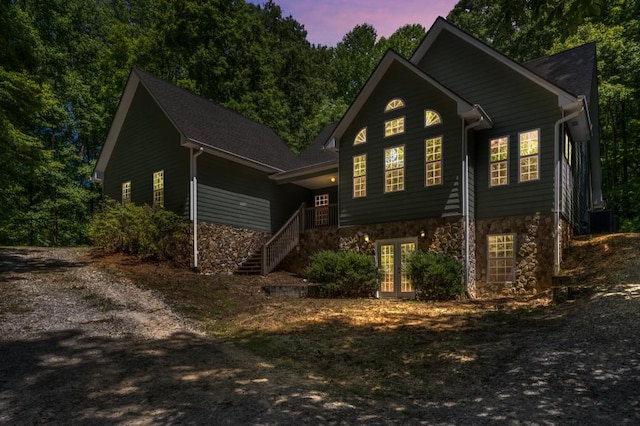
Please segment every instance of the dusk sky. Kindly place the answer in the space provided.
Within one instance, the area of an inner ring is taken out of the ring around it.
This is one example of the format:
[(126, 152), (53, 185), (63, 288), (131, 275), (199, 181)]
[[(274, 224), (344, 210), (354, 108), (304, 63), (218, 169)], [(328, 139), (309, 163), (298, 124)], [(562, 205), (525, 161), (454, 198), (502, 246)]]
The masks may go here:
[(445, 17), (459, 0), (310, 0), (274, 0), (282, 9), (282, 13), (284, 17), (292, 16), (295, 20), (304, 25), (307, 32), (307, 39), (310, 43), (318, 45), (335, 46), (345, 34), (352, 30), (356, 25), (366, 23), (372, 25), (376, 29), (378, 37), (388, 37), (400, 27), (409, 24), (421, 24), (428, 30), (438, 16)]

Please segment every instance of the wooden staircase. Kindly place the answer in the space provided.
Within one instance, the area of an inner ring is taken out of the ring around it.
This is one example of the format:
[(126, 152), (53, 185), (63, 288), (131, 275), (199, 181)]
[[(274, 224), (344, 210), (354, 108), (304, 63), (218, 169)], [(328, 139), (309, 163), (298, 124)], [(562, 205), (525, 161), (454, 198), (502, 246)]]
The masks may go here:
[(234, 273), (238, 275), (266, 275), (272, 271), (298, 244), (301, 231), (304, 229), (304, 220), (305, 204), (302, 205), (289, 219), (275, 235), (269, 240), (256, 252), (251, 255)]
[(240, 265), (240, 267), (233, 274), (240, 275), (257, 275), (261, 274), (262, 266), (262, 246), (258, 251), (254, 253)]

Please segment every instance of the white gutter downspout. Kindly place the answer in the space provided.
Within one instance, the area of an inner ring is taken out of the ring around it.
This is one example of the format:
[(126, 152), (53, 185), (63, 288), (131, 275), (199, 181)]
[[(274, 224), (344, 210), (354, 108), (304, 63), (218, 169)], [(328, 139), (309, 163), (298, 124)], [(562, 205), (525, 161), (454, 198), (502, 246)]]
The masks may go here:
[(465, 266), (465, 287), (467, 296), (471, 299), (475, 298), (469, 293), (469, 284), (470, 278), (469, 274), (470, 264), (469, 254), (470, 250), (470, 241), (469, 234), (470, 224), (469, 193), (469, 170), (468, 141), (467, 139), (468, 131), (480, 125), (484, 121), (484, 117), (482, 114), (481, 117), (476, 121), (465, 126), (463, 118), (462, 151), (463, 162), (462, 165), (462, 180), (463, 206), (464, 226), (465, 244), (464, 248)]
[(198, 247), (197, 224), (197, 218), (198, 208), (197, 197), (198, 193), (197, 186), (197, 157), (204, 152), (204, 148), (200, 147), (194, 154), (194, 149), (190, 149), (191, 153), (190, 160), (191, 173), (190, 192), (190, 215), (193, 225), (193, 271), (198, 273)]
[(559, 275), (561, 261), (560, 236), (560, 213), (561, 173), (559, 147), (560, 147), (560, 125), (579, 116), (584, 110), (584, 105), (580, 109), (556, 121), (554, 125), (554, 163), (555, 167), (554, 204), (554, 275)]

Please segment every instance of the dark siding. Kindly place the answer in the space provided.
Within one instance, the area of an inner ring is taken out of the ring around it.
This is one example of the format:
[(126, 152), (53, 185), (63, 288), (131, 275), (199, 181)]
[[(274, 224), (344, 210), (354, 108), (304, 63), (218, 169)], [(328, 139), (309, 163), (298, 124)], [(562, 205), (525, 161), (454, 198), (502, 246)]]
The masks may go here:
[[(461, 213), (461, 201), (459, 196), (461, 163), (461, 118), (457, 115), (455, 102), (396, 62), (389, 69), (342, 137), (340, 143), (340, 226), (388, 222), (441, 216)], [(384, 148), (405, 145), (405, 191), (384, 194)], [(425, 188), (424, 140), (428, 138), (443, 135), (443, 185)], [(352, 198), (353, 156), (367, 153), (367, 196), (363, 198)], [(405, 115), (405, 134), (384, 138), (384, 121)], [(443, 117), (443, 124), (424, 129), (424, 109), (434, 109)], [(406, 108), (384, 113), (384, 108), (388, 101), (398, 96), (405, 101)], [(364, 144), (353, 147), (355, 134), (366, 125), (369, 140)]]
[[(553, 184), (554, 176), (553, 167), (554, 122), (561, 117), (557, 97), (504, 65), (495, 59), (444, 31), (435, 42), (419, 65), (427, 73), (472, 103), (478, 103), (482, 106), (494, 122), (494, 128), (476, 133), (475, 195), (476, 217), (481, 218), (527, 214), (535, 212), (549, 212), (553, 210)], [(541, 178), (534, 182), (518, 183), (518, 132), (540, 128), (541, 146), (541, 156), (540, 160)], [(489, 188), (488, 164), (489, 160), (488, 145), (491, 137), (510, 136), (509, 157), (509, 186)]]
[(181, 215), (184, 211), (184, 206), (188, 199), (189, 191), (189, 150), (180, 146), (180, 135), (145, 89), (140, 85), (136, 92), (105, 172), (104, 183), (104, 194), (121, 202), (121, 184), (130, 180), (132, 184), (132, 201), (137, 204), (153, 204), (153, 173), (164, 169), (165, 191), (165, 208)]
[(205, 154), (198, 158), (199, 206), (199, 220), (270, 232), (275, 232), (303, 202), (311, 198), (311, 191), (289, 184), (279, 185), (268, 179), (268, 174), (224, 159)]

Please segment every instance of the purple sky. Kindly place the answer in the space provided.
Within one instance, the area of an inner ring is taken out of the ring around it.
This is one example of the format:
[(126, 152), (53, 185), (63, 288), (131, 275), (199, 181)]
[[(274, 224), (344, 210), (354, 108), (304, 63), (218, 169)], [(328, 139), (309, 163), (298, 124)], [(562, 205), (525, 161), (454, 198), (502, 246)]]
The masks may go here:
[(407, 24), (421, 24), (428, 30), (438, 16), (446, 17), (449, 11), (454, 7), (458, 0), (329, 0), (274, 0), (282, 9), (283, 17), (291, 16), (306, 28), (308, 41), (317, 45), (335, 46), (345, 34), (352, 30), (356, 25), (366, 23), (372, 25), (376, 29), (378, 37), (389, 37), (396, 29)]

